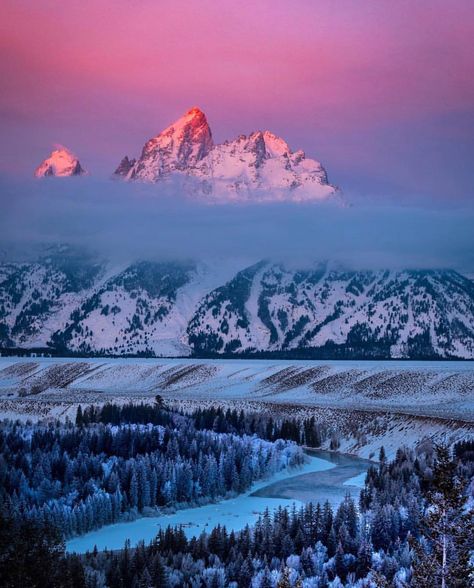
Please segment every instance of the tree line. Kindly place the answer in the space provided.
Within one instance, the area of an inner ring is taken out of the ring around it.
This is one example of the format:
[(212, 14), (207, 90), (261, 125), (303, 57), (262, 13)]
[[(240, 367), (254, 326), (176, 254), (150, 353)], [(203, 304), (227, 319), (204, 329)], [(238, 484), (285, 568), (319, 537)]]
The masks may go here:
[[(334, 511), (329, 502), (264, 512), (253, 526), (236, 533), (220, 525), (188, 540), (182, 527), (162, 529), (150, 544), (128, 545), (116, 552), (95, 550), (83, 556), (65, 554), (63, 540), (69, 530), (63, 519), (57, 521), (46, 516), (32, 516), (29, 507), (39, 509), (38, 494), (41, 486), (32, 482), (44, 456), (45, 464), (37, 477), (54, 481), (60, 496), (41, 503), (45, 506), (65, 497), (76, 500), (88, 492), (87, 480), (105, 484), (103, 490), (113, 489), (116, 479), (126, 497), (120, 506), (122, 514), (145, 507), (152, 486), (148, 473), (155, 472), (160, 483), (155, 495), (165, 508), (167, 503), (166, 482), (173, 481), (176, 492), (181, 492), (186, 478), (173, 477), (176, 464), (190, 464), (193, 474), (211, 458), (214, 467), (192, 480), (202, 485), (208, 477), (210, 485), (200, 497), (212, 497), (210, 487), (232, 493), (242, 491), (244, 462), (254, 460), (249, 475), (256, 476), (301, 458), (301, 449), (291, 442), (268, 439), (282, 424), (254, 414), (232, 412), (227, 423), (221, 420), (222, 411), (205, 409), (189, 416), (156, 406), (151, 409), (159, 422), (146, 424), (148, 407), (105, 407), (80, 412), (78, 424), (35, 425), (3, 422), (0, 437), (0, 578), (7, 587), (102, 588), (468, 588), (474, 585), (471, 555), (474, 545), (473, 506), (474, 441), (464, 441), (451, 449), (425, 440), (414, 449), (400, 448), (391, 462), (381, 448), (378, 463), (369, 468), (358, 501), (348, 495)], [(253, 427), (264, 430), (265, 439), (248, 435)], [(95, 525), (101, 508), (87, 515)], [(72, 484), (68, 472), (78, 475)]]
[(84, 409), (79, 405), (76, 418), (76, 424), (80, 426), (92, 423), (100, 423), (117, 425), (130, 423), (164, 425), (169, 424), (173, 415), (180, 414), (190, 419), (198, 430), (212, 430), (219, 433), (233, 433), (239, 435), (256, 435), (260, 438), (272, 441), (280, 439), (290, 440), (300, 445), (317, 448), (329, 437), (328, 427), (321, 422), (317, 422), (314, 416), (302, 419), (258, 414), (229, 408), (225, 409), (219, 406), (215, 407), (199, 408), (187, 413), (180, 411), (170, 411), (166, 409), (163, 398), (157, 394), (154, 404), (141, 404), (130, 403), (119, 405), (112, 403), (107, 403), (101, 406), (91, 405)]
[(79, 425), (58, 423), (48, 425), (5, 422), (0, 426), (0, 501), (9, 503), (12, 510), (32, 520), (57, 528), (67, 538), (153, 510), (198, 505), (245, 492), (254, 481), (286, 467), (301, 464), (304, 458), (302, 449), (292, 442), (283, 440), (268, 441), (257, 437), (195, 428), (192, 418), (161, 410), (161, 424), (122, 423), (117, 425), (94, 422), (90, 413), (85, 417), (78, 414)]

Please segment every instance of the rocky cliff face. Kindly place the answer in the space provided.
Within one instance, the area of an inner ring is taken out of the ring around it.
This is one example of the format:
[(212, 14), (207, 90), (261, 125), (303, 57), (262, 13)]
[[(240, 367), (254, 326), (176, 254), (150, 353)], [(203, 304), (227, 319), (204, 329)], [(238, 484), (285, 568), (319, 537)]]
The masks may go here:
[(9, 263), (0, 266), (0, 347), (36, 347), (49, 345), (57, 349), (88, 353), (177, 355), (270, 352), (289, 354), (302, 353), (316, 357), (339, 357), (414, 358), (443, 357), (474, 358), (474, 286), (472, 281), (453, 271), (348, 271), (321, 264), (309, 270), (291, 270), (279, 264), (260, 262), (245, 268), (209, 263), (172, 263), (142, 262), (120, 267), (63, 253), (48, 256), (31, 263)]
[(157, 182), (176, 177), (189, 180), (185, 185), (186, 192), (214, 201), (253, 200), (264, 201), (287, 200), (300, 201), (325, 199), (335, 195), (338, 190), (328, 182), (327, 173), (320, 162), (306, 157), (302, 150), (293, 152), (285, 141), (268, 131), (257, 131), (248, 136), (242, 135), (234, 140), (217, 145), (213, 143), (211, 131), (204, 113), (197, 108), (193, 108), (177, 121), (146, 143), (138, 160), (130, 167), (128, 157), (123, 160), (115, 173), (128, 179)]
[(129, 173), (133, 167), (135, 165), (136, 161), (134, 158), (130, 159), (126, 155), (121, 161), (120, 163), (114, 172), (114, 175), (117, 176), (125, 178)]

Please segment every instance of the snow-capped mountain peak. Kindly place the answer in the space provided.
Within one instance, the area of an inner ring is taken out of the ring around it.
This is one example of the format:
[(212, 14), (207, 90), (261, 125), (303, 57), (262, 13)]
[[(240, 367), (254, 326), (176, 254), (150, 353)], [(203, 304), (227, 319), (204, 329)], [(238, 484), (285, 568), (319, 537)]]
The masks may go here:
[(194, 174), (204, 179), (203, 191), (214, 200), (222, 201), (233, 200), (273, 201), (280, 200), (304, 201), (313, 200), (323, 200), (336, 194), (338, 190), (329, 183), (326, 172), (320, 162), (306, 157), (302, 150), (293, 152), (283, 139), (268, 131), (255, 131), (248, 136), (240, 135), (235, 141), (228, 141), (221, 145), (216, 145), (205, 158), (197, 164)]
[(146, 143), (138, 160), (128, 173), (127, 178), (155, 182), (167, 176), (173, 172), (188, 171), (207, 155), (213, 146), (212, 134), (204, 113), (198, 107), (193, 107), (180, 118)]
[(334, 195), (339, 191), (328, 182), (327, 173), (320, 162), (309, 158), (300, 150), (293, 152), (285, 140), (267, 130), (253, 132), (249, 135), (240, 135), (234, 140), (215, 145), (212, 139), (212, 134), (205, 115), (199, 108), (193, 107), (178, 120), (146, 143), (138, 160), (131, 166), (129, 158), (124, 158), (114, 174), (128, 179), (157, 182), (177, 173), (192, 181), (187, 182), (185, 189), (194, 196), (203, 197), (211, 201), (248, 200), (268, 201), (281, 200), (303, 201), (325, 199)]
[(62, 146), (57, 146), (52, 152), (50, 156), (41, 163), (36, 169), (34, 174), (37, 178), (50, 176), (61, 177), (65, 177), (83, 175), (87, 173), (81, 165), (77, 157), (68, 149)]
[(277, 157), (291, 154), (291, 151), (286, 141), (267, 130), (265, 131), (259, 131), (252, 133), (251, 138), (254, 137), (260, 141), (263, 140), (265, 147), (266, 153), (271, 157)]

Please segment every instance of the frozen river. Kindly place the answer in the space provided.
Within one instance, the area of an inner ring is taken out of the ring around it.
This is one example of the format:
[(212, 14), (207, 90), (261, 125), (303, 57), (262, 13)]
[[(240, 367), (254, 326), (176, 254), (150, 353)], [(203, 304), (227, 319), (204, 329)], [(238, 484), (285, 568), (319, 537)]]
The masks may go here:
[(143, 540), (147, 542), (152, 541), (159, 529), (182, 524), (187, 537), (197, 536), (204, 530), (209, 530), (218, 524), (225, 525), (229, 532), (243, 529), (247, 524), (253, 525), (258, 517), (267, 507), (272, 511), (280, 506), (285, 507), (310, 501), (321, 502), (328, 500), (334, 505), (338, 504), (348, 490), (357, 497), (359, 487), (363, 484), (363, 475), (370, 462), (355, 457), (335, 454), (323, 451), (313, 451), (308, 456), (308, 462), (300, 468), (282, 471), (269, 478), (255, 483), (249, 491), (235, 498), (196, 508), (183, 509), (171, 514), (141, 518), (131, 522), (125, 522), (107, 526), (71, 540), (67, 544), (67, 551), (82, 553), (97, 546), (98, 549), (121, 549), (128, 538), (132, 546)]

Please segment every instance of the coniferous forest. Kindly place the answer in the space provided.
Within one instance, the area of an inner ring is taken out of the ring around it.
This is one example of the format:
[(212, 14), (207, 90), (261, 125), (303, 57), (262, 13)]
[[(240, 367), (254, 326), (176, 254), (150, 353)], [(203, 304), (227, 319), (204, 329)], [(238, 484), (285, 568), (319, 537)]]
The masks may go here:
[(150, 544), (126, 545), (122, 550), (73, 555), (65, 553), (64, 539), (116, 522), (166, 510), (200, 505), (243, 493), (255, 480), (304, 461), (303, 445), (317, 447), (328, 437), (328, 431), (310, 419), (301, 422), (215, 408), (198, 410), (190, 414), (166, 409), (158, 397), (155, 405), (107, 405), (78, 410), (75, 423), (23, 423), (4, 420), (0, 426), (0, 585), (6, 587), (123, 588), (186, 587), (317, 588), (366, 587), (462, 588), (474, 586), (471, 552), (474, 548), (473, 502), (474, 442), (463, 442), (451, 447), (424, 441), (415, 449), (400, 448), (391, 462), (381, 448), (378, 463), (370, 467), (358, 500), (348, 495), (335, 511), (328, 502), (263, 512), (254, 526), (235, 533), (219, 525), (189, 540), (181, 527), (162, 529)]

